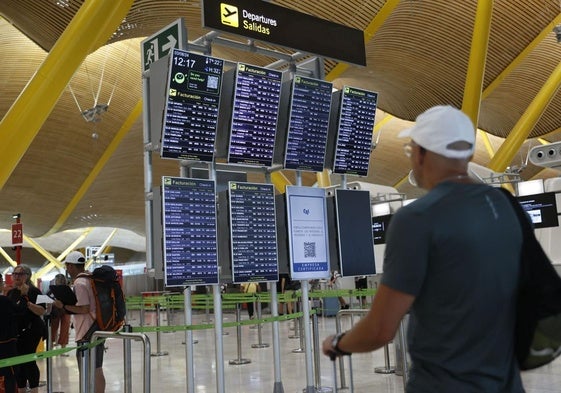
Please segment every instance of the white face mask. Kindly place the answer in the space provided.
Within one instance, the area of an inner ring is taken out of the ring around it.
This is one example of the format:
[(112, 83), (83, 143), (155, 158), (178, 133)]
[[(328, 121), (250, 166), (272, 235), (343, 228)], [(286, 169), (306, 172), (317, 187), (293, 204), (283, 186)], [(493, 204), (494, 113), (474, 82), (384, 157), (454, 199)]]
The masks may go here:
[(408, 180), (411, 185), (415, 187), (419, 187), (418, 186), (417, 180), (416, 180), (414, 175), (413, 170), (410, 170), (409, 174), (408, 175)]

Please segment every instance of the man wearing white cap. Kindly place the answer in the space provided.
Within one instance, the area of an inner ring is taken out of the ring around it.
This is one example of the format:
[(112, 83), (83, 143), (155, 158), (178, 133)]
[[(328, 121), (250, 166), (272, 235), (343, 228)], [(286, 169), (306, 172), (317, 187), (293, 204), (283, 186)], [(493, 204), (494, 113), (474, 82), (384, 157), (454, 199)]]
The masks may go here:
[[(80, 344), (89, 340), (85, 335), (93, 324), (95, 320), (96, 310), (96, 303), (90, 280), (87, 276), (89, 273), (85, 271), (85, 266), (86, 260), (83, 254), (78, 251), (73, 251), (66, 256), (64, 261), (66, 269), (73, 281), (73, 286), (77, 301), (75, 305), (64, 305), (58, 300), (54, 303), (55, 307), (62, 308), (73, 315), (76, 342)], [(105, 390), (105, 379), (102, 366), (103, 364), (104, 344), (100, 344), (95, 347), (96, 353), (95, 378), (95, 393), (103, 393)], [(80, 363), (82, 358), (82, 353), (77, 353), (78, 362)]]
[(524, 392), (514, 352), (515, 307), (522, 236), (519, 222), (510, 202), (503, 193), (487, 185), (474, 182), (468, 175), (467, 168), (475, 148), (475, 130), (468, 116), (452, 106), (436, 106), (419, 115), (414, 126), (398, 135), (412, 139), (405, 146), (405, 153), (410, 159), (413, 177), (419, 186), (429, 191), (425, 196), (398, 210), (392, 219), (387, 235), (383, 278), (369, 313), (348, 332), (327, 338), (323, 344), (324, 354), (334, 357), (355, 352), (366, 352), (380, 348), (393, 339), (403, 317), (409, 311), (408, 348), (412, 362), (406, 392)]

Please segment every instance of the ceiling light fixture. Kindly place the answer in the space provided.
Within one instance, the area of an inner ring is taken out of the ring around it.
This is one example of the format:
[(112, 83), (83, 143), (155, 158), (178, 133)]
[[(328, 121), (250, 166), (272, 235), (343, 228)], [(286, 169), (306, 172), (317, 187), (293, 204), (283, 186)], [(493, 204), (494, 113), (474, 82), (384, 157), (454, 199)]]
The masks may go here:
[(558, 25), (554, 27), (553, 30), (556, 36), (556, 39), (558, 43), (561, 43), (561, 25)]

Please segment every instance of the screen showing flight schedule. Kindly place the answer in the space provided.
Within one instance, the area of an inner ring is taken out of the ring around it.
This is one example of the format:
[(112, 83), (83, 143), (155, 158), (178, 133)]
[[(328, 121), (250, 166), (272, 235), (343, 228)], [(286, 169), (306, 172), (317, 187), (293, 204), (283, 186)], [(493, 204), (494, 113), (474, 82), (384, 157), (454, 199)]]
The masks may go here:
[(233, 282), (238, 283), (253, 281), (278, 281), (277, 239), (276, 232), (275, 207), (275, 199), (274, 186), (269, 184), (229, 182), (229, 199)]
[(219, 59), (175, 49), (171, 52), (168, 80), (161, 147), (161, 158), (201, 161), (213, 161), (219, 110), (220, 93), (224, 61)]
[(162, 177), (162, 184), (163, 226), (165, 285), (172, 286), (218, 284), (216, 205), (215, 182), (211, 180), (166, 177)]
[(288, 169), (314, 171), (319, 172), (323, 171), (326, 152), (333, 83), (299, 76), (295, 76), (293, 82), (287, 140), (284, 167)]
[(345, 86), (342, 91), (339, 114), (339, 118), (333, 172), (336, 173), (366, 176), (368, 172), (370, 157), (378, 94), (374, 92), (358, 89), (353, 87)]
[(280, 102), (282, 72), (240, 63), (238, 63), (235, 84), (228, 159), (228, 163), (256, 165), (268, 167), (272, 166)]

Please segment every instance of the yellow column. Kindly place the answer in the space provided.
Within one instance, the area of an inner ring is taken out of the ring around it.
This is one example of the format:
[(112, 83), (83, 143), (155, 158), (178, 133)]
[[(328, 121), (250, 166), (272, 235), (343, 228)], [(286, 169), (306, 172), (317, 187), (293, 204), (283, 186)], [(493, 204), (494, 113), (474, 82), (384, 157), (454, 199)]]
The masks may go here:
[(482, 88), (489, 37), (493, 6), (493, 0), (480, 0), (478, 3), (469, 60), (463, 98), (462, 109), (471, 119), (474, 125), (477, 127)]
[(560, 62), (535, 97), (511, 131), (489, 164), (489, 168), (497, 172), (503, 172), (510, 163), (547, 107), (549, 103), (556, 93), (561, 83), (561, 64)]
[(271, 173), (271, 180), (276, 189), (281, 193), (285, 193), (286, 189), (286, 186), (291, 185), (291, 183), (289, 179), (283, 173), (279, 171), (280, 172), (275, 172)]
[(101, 44), (107, 41), (125, 17), (134, 0), (86, 0), (23, 91), (6, 114), (0, 123), (0, 155), (2, 162), (0, 169), (0, 190), (2, 189), (54, 107), (58, 99), (66, 87), (72, 76), (86, 57)]

